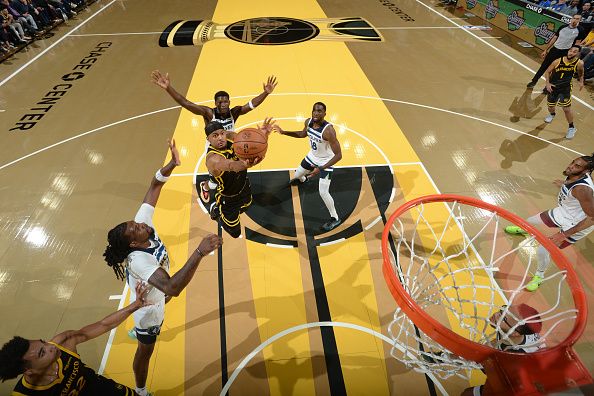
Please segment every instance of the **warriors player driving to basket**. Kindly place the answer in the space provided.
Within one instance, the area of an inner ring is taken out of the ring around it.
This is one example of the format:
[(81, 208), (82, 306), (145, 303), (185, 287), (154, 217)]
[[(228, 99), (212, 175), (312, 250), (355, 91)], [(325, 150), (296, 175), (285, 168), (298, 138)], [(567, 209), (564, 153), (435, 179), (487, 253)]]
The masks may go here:
[(554, 61), (545, 72), (547, 97), (549, 115), (543, 120), (547, 123), (551, 123), (555, 116), (555, 108), (557, 104), (562, 107), (566, 118), (569, 124), (568, 130), (566, 136), (567, 139), (572, 139), (575, 135), (577, 130), (573, 123), (573, 115), (571, 107), (572, 78), (577, 71), (579, 86), (580, 91), (584, 85), (584, 70), (583, 61), (579, 58), (581, 47), (578, 45), (573, 45), (568, 51), (566, 56)]
[(309, 137), (311, 149), (295, 172), (295, 177), (291, 181), (291, 185), (297, 185), (305, 182), (311, 177), (319, 173), (320, 175), (319, 186), (319, 193), (327, 208), (330, 213), (331, 218), (321, 226), (324, 231), (330, 231), (342, 223), (335, 208), (334, 201), (329, 191), (333, 171), (333, 167), (342, 157), (341, 147), (336, 135), (336, 133), (332, 125), (324, 119), (326, 112), (326, 105), (321, 102), (316, 102), (313, 106), (312, 117), (306, 120), (302, 131), (288, 132), (283, 130), (278, 126), (275, 127), (281, 134), (297, 138), (302, 138)]
[[(530, 217), (527, 221), (535, 225), (544, 225), (554, 228), (558, 228), (559, 232), (549, 237), (559, 248), (563, 249), (583, 238), (594, 230), (594, 186), (591, 175), (594, 168), (594, 154), (590, 156), (582, 156), (574, 159), (563, 173), (566, 177), (565, 181), (557, 180), (555, 182), (561, 189), (558, 196), (558, 207), (552, 209)], [(543, 281), (545, 272), (550, 263), (550, 256), (548, 252), (543, 246), (539, 245), (537, 249), (537, 272), (525, 288), (530, 291), (535, 291)], [(504, 231), (513, 234), (528, 234), (518, 226), (507, 226)]]
[[(263, 83), (263, 92), (242, 106), (236, 106), (230, 109), (230, 98), (228, 93), (224, 91), (217, 91), (214, 96), (215, 107), (211, 108), (206, 106), (195, 104), (179, 93), (171, 86), (168, 74), (164, 75), (157, 70), (151, 74), (153, 83), (166, 90), (173, 99), (184, 108), (195, 114), (203, 117), (205, 125), (212, 121), (220, 123), (226, 131), (235, 131), (235, 123), (240, 116), (246, 114), (260, 105), (274, 90), (277, 84), (276, 77), (272, 76), (268, 77), (267, 83)], [(203, 181), (197, 187), (198, 193), (201, 200), (205, 206), (210, 202), (211, 190), (216, 189), (216, 184), (212, 176), (209, 181)]]
[[(256, 157), (251, 160), (242, 160), (234, 153), (233, 143), (236, 133), (224, 129), (223, 125), (216, 121), (212, 121), (206, 125), (205, 132), (209, 145), (206, 156), (206, 165), (209, 172), (217, 183), (217, 188), (213, 202), (210, 207), (209, 212), (213, 220), (221, 219), (221, 226), (234, 238), (238, 238), (241, 234), (240, 214), (246, 211), (252, 202), (251, 186), (247, 174), (247, 169), (259, 163), (262, 158)], [(267, 133), (271, 133), (273, 126), (273, 122), (271, 118), (267, 118), (261, 129)]]

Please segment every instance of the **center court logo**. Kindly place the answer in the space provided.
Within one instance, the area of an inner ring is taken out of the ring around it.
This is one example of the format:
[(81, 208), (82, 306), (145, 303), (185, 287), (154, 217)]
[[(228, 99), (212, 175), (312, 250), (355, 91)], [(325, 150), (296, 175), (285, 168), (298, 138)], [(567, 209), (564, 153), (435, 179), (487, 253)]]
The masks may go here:
[(217, 39), (228, 39), (245, 44), (258, 45), (281, 45), (294, 44), (312, 40), (349, 41), (372, 41), (379, 42), (384, 41), (382, 36), (368, 21), (361, 17), (314, 19), (306, 20), (284, 17), (259, 17), (238, 21), (227, 25), (219, 24), (209, 20), (181, 20), (173, 22), (164, 30), (159, 39), (159, 46), (164, 47), (203, 45), (208, 42)]
[(554, 27), (556, 26), (551, 22), (544, 22), (534, 30), (535, 41), (537, 45), (543, 45), (547, 43), (552, 39), (555, 34)]
[(485, 15), (487, 19), (492, 19), (496, 16), (499, 11), (498, 2), (497, 0), (490, 0), (485, 8)]
[(507, 20), (508, 26), (508, 30), (513, 31), (517, 30), (524, 24), (525, 20), (524, 15), (524, 11), (522, 10), (515, 10), (510, 14), (508, 15)]

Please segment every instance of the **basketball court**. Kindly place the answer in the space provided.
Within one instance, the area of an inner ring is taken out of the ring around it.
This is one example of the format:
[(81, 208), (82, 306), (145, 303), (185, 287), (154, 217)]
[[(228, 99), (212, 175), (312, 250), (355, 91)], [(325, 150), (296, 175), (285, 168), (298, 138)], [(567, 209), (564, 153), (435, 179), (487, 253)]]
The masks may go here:
[[(295, 188), (287, 184), (309, 147), (307, 140), (271, 134), (266, 159), (249, 172), (255, 202), (242, 219), (242, 237), (234, 240), (223, 232), (223, 249), (205, 258), (185, 292), (167, 304), (166, 317), (151, 363), (147, 387), (157, 395), (216, 395), (227, 384), (232, 395), (393, 395), (458, 394), (470, 384), (459, 378), (444, 380), (415, 372), (392, 357), (386, 338), (396, 305), (382, 273), (381, 234), (388, 218), (401, 204), (422, 195), (446, 193), (475, 197), (526, 218), (556, 205), (558, 189), (553, 183), (574, 157), (593, 153), (594, 95), (592, 85), (574, 94), (576, 138), (565, 140), (567, 125), (561, 114), (549, 125), (542, 122), (547, 113), (542, 80), (532, 93), (524, 88), (538, 66), (536, 49), (518, 49), (500, 32), (464, 28), (484, 23), (427, 0), (348, 2), (306, 0), (294, 2), (220, 0), (215, 2), (100, 0), (57, 29), (54, 37), (36, 42), (0, 65), (0, 116), (4, 138), (0, 151), (1, 218), (0, 251), (1, 343), (15, 335), (46, 339), (63, 330), (78, 328), (98, 320), (127, 303), (128, 291), (102, 259), (109, 228), (134, 217), (155, 171), (168, 159), (166, 139), (174, 137), (183, 160), (164, 188), (156, 209), (155, 224), (171, 256), (172, 274), (181, 267), (205, 235), (220, 232), (198, 203), (195, 183), (205, 178), (203, 119), (182, 109), (163, 90), (149, 82), (152, 69), (169, 74), (173, 87), (193, 102), (211, 106), (215, 91), (229, 91), (232, 105), (242, 105), (259, 94), (268, 76), (275, 75), (280, 83), (263, 104), (236, 122), (237, 129), (263, 123), (264, 117), (274, 117), (284, 130), (300, 130), (317, 100), (327, 104), (327, 120), (333, 123), (344, 154), (332, 178), (331, 192), (343, 224), (326, 234), (319, 228), (329, 217), (314, 180)], [(158, 46), (164, 28), (179, 20), (210, 20), (222, 27), (259, 17), (280, 17), (306, 21), (320, 31), (314, 39), (300, 37), (283, 45), (254, 45), (258, 35), (246, 30), (235, 40), (216, 35), (202, 45)], [(120, 382), (133, 387), (132, 361), (137, 342), (126, 335), (133, 326), (131, 317), (123, 326), (77, 348), (84, 362)], [(581, 281), (590, 307), (594, 306), (594, 240), (592, 235), (563, 251)], [(589, 315), (584, 333), (574, 350), (594, 375), (594, 322)], [(363, 40), (357, 29), (331, 28), (344, 17), (367, 21), (382, 40)], [(552, 298), (543, 290), (524, 297), (528, 303), (542, 304)], [(514, 249), (524, 238), (508, 236), (501, 239), (502, 248)], [(503, 266), (495, 279), (505, 285), (511, 266)], [(15, 381), (0, 384), (0, 395), (10, 392)], [(481, 222), (473, 217), (467, 220), (470, 230)], [(469, 383), (484, 381), (477, 372)], [(319, 322), (337, 322), (334, 328)]]

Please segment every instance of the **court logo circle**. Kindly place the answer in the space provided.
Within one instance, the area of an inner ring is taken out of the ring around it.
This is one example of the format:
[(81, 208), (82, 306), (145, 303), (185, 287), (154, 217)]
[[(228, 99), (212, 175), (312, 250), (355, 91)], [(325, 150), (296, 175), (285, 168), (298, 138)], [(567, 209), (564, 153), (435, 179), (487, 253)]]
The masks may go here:
[(262, 17), (248, 19), (236, 22), (226, 27), (224, 33), (228, 38), (242, 43), (258, 45), (282, 45), (293, 44), (307, 41), (316, 37), (320, 32), (319, 28), (315, 25), (307, 21), (298, 19), (282, 17)]

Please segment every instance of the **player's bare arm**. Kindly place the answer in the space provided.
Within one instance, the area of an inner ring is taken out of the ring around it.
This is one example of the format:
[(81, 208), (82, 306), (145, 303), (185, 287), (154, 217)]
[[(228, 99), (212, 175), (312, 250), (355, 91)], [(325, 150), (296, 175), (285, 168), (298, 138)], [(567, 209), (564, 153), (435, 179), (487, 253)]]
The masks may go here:
[(160, 71), (156, 70), (151, 73), (151, 81), (156, 85), (162, 88), (179, 104), (184, 108), (190, 111), (195, 114), (200, 115), (207, 118), (213, 118), (212, 109), (206, 106), (196, 104), (190, 101), (185, 97), (175, 90), (171, 85), (168, 73), (167, 72), (164, 76)]
[(132, 313), (144, 306), (149, 305), (146, 301), (146, 297), (148, 290), (148, 285), (141, 282), (139, 282), (135, 290), (137, 296), (136, 300), (127, 306), (111, 314), (97, 322), (86, 326), (78, 330), (72, 330), (66, 331), (55, 336), (51, 341), (75, 352), (77, 345), (97, 337), (111, 330), (116, 327), (129, 317)]
[(583, 89), (584, 85), (584, 64), (583, 60), (579, 60), (577, 64), (578, 81), (579, 85), (579, 89), (580, 91)]
[(167, 295), (177, 297), (188, 284), (194, 275), (202, 258), (218, 248), (223, 242), (221, 238), (211, 233), (203, 239), (199, 245), (181, 269), (171, 276), (162, 268), (158, 268), (148, 280), (148, 283), (155, 287)]
[(251, 160), (243, 160), (241, 159), (237, 161), (225, 158), (215, 153), (212, 153), (207, 156), (206, 161), (206, 165), (208, 170), (210, 174), (216, 177), (220, 176), (224, 172), (228, 171), (233, 172), (240, 172), (247, 169), (252, 167), (257, 164), (262, 160), (259, 156)]
[(150, 186), (144, 198), (143, 203), (146, 203), (154, 207), (158, 200), (161, 190), (167, 179), (171, 174), (174, 168), (181, 164), (179, 153), (175, 144), (175, 140), (171, 139), (168, 139), (168, 146), (170, 151), (171, 157), (170, 161), (153, 176)]
[(555, 86), (550, 83), (550, 77), (553, 71), (560, 63), (562, 58), (556, 60), (549, 66), (544, 74), (546, 82), (546, 86), (545, 89), (550, 93), (552, 93), (552, 91), (554, 87)]
[(263, 92), (259, 95), (246, 104), (243, 105), (239, 114), (242, 115), (247, 113), (259, 106), (266, 98), (270, 94), (272, 93), (277, 85), (277, 81), (275, 76), (268, 76), (267, 82), (263, 83)]
[(279, 134), (296, 138), (303, 138), (307, 137), (307, 127), (308, 120), (304, 121), (304, 126), (303, 130), (299, 131), (286, 131), (282, 129), (279, 125), (275, 125), (274, 128)]

